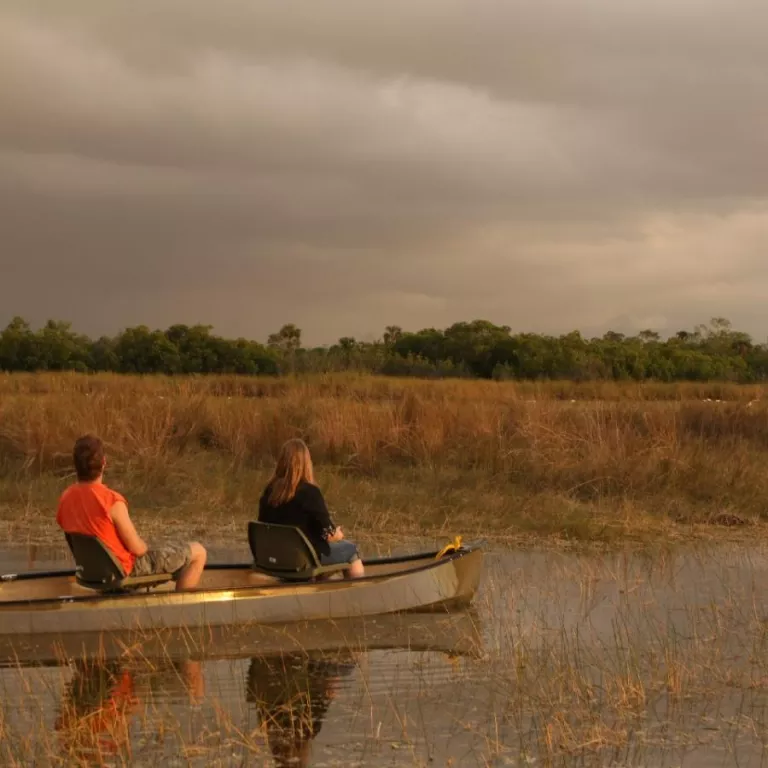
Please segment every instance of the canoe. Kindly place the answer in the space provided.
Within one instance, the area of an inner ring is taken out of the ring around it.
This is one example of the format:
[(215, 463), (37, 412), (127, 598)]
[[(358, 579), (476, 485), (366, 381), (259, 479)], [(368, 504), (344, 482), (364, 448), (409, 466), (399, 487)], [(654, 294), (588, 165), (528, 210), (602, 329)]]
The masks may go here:
[(151, 590), (112, 594), (100, 593), (77, 584), (74, 570), (0, 575), (0, 638), (23, 635), (127, 631), (148, 631), (172, 628), (210, 628), (251, 623), (276, 627), (294, 622), (351, 619), (398, 612), (445, 611), (470, 605), (479, 585), (483, 561), (483, 549), (480, 543), (469, 543), (447, 553), (425, 552), (402, 556), (364, 560), (366, 577), (350, 580), (337, 577), (317, 582), (287, 582), (253, 569), (252, 564), (210, 564), (206, 566), (198, 589), (177, 593), (169, 583)]

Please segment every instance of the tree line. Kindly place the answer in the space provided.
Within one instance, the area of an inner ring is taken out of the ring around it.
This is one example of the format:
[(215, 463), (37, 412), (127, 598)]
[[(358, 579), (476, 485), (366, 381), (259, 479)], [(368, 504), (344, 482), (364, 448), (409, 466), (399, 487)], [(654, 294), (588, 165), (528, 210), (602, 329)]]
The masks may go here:
[(529, 333), (512, 333), (511, 328), (482, 320), (456, 323), (443, 330), (430, 328), (408, 333), (397, 326), (388, 326), (380, 339), (368, 343), (344, 336), (336, 344), (320, 347), (304, 347), (300, 328), (289, 324), (269, 336), (265, 344), (243, 338), (228, 339), (215, 335), (210, 325), (173, 325), (165, 330), (153, 330), (144, 325), (128, 328), (113, 337), (103, 336), (95, 340), (74, 331), (69, 323), (51, 320), (36, 331), (21, 317), (14, 317), (0, 335), (0, 371), (57, 371), (182, 374), (232, 374), (271, 375), (352, 370), (399, 376), (484, 378), (488, 379), (655, 380), (729, 381), (752, 382), (768, 379), (768, 344), (755, 343), (748, 334), (734, 330), (723, 317), (664, 338), (650, 329), (631, 336), (612, 331), (587, 339), (577, 331), (558, 336)]

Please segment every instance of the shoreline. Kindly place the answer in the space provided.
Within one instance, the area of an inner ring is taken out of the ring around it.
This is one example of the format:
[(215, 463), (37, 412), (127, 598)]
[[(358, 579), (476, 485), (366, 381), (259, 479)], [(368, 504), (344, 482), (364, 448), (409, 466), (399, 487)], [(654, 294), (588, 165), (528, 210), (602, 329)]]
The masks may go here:
[[(713, 524), (684, 525), (668, 523), (657, 531), (630, 530), (604, 538), (581, 538), (567, 535), (567, 530), (552, 530), (545, 533), (533, 531), (487, 531), (447, 525), (443, 528), (405, 531), (394, 533), (360, 525), (345, 529), (347, 537), (360, 545), (366, 556), (378, 556), (406, 550), (438, 548), (460, 535), (465, 542), (482, 540), (491, 552), (517, 549), (554, 551), (590, 554), (709, 546), (746, 545), (751, 549), (768, 545), (768, 523), (760, 521), (742, 525), (724, 526)], [(178, 516), (157, 522), (158, 515), (142, 511), (132, 514), (140, 531), (149, 541), (198, 540), (210, 550), (242, 553), (243, 557), (250, 557), (247, 538), (247, 518), (216, 522), (206, 528), (200, 525), (187, 526)], [(0, 563), (3, 551), (22, 550), (31, 547), (68, 557), (66, 543), (52, 516), (46, 521), (39, 516), (13, 515), (0, 507), (0, 539), (5, 543), (0, 549)]]

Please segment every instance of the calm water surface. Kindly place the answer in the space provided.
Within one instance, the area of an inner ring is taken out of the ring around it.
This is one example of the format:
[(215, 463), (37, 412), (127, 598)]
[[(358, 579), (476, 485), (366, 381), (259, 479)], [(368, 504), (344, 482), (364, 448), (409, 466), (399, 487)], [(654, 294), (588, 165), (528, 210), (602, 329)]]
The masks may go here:
[[(768, 558), (762, 547), (723, 547), (637, 554), (582, 555), (545, 551), (493, 551), (488, 555), (482, 588), (471, 611), (462, 614), (383, 617), (355, 626), (305, 626), (268, 639), (245, 629), (201, 637), (113, 638), (98, 651), (73, 637), (58, 662), (32, 663), (52, 655), (44, 643), (0, 657), (0, 765), (368, 766), (431, 765), (768, 766), (768, 637), (766, 633)], [(0, 572), (63, 567), (61, 551), (0, 549)], [(212, 551), (211, 560), (246, 560), (246, 551)]]

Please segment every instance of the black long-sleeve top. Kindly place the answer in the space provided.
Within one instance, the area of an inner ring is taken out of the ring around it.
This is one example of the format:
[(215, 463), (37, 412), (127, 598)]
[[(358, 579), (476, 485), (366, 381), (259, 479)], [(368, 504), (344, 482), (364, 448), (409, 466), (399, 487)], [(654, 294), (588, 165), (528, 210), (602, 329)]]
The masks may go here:
[(320, 489), (315, 485), (302, 481), (299, 486), (294, 497), (284, 504), (273, 506), (269, 503), (270, 485), (264, 490), (259, 503), (259, 522), (296, 526), (302, 530), (319, 554), (330, 554), (330, 549), (327, 538), (335, 533), (336, 527), (331, 518)]

